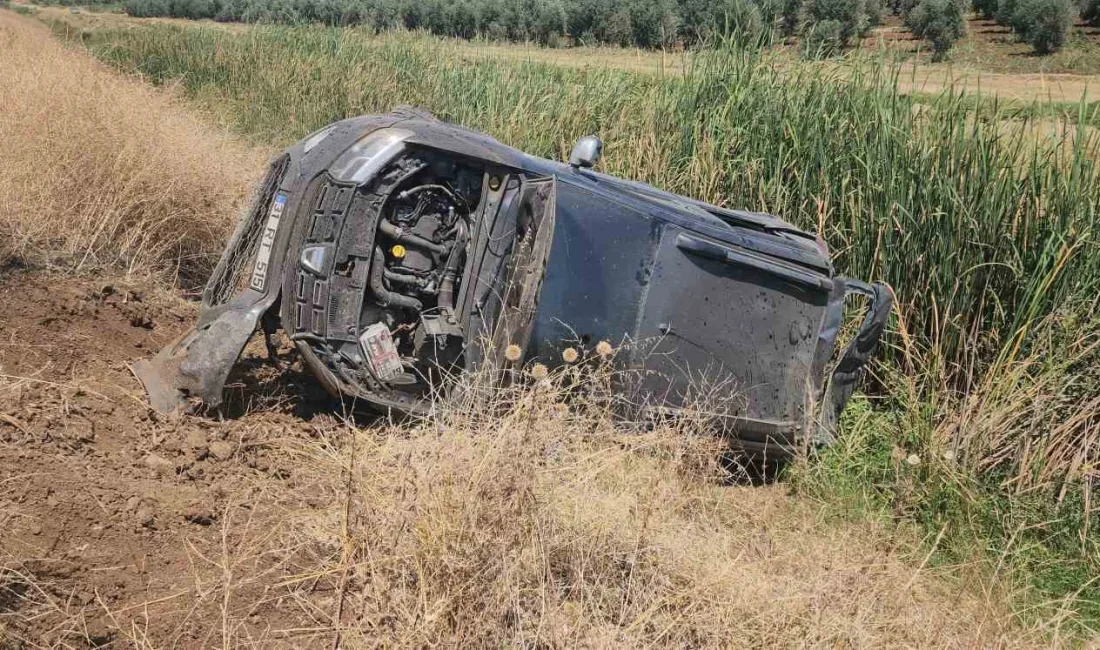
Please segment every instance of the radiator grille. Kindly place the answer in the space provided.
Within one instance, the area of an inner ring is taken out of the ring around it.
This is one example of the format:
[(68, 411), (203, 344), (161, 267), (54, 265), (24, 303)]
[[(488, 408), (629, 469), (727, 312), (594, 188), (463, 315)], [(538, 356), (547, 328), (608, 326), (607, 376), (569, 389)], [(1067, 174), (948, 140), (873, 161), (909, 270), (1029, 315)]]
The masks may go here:
[[(285, 174), (290, 162), (290, 156), (284, 155), (270, 166), (268, 172), (259, 188), (249, 212), (245, 219), (239, 226), (208, 283), (204, 292), (204, 301), (209, 308), (225, 304), (248, 286), (250, 271), (256, 257), (266, 217), (275, 193)], [(289, 215), (283, 215), (285, 224)], [(274, 278), (276, 284), (280, 281)]]

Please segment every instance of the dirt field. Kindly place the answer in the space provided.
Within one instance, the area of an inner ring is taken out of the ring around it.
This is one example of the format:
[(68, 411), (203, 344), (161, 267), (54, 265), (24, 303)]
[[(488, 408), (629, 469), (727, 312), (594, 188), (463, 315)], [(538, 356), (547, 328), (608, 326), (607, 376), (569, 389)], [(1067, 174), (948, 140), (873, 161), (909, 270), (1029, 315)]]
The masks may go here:
[(263, 593), (277, 584), (274, 579), (252, 587), (246, 583), (264, 575), (263, 539), (271, 537), (268, 524), (290, 498), (308, 508), (307, 495), (294, 494), (294, 466), (270, 450), (272, 441), (283, 436), (309, 437), (310, 425), (295, 415), (307, 403), (299, 399), (280, 408), (243, 416), (240, 407), (264, 393), (268, 381), (286, 381), (283, 373), (257, 371), (234, 383), (234, 405), (227, 420), (200, 418), (163, 422), (146, 409), (128, 366), (176, 335), (193, 314), (189, 305), (161, 292), (96, 281), (71, 282), (17, 271), (2, 273), (0, 290), (13, 298), (0, 316), (0, 396), (0, 585), (0, 639), (65, 646), (122, 642), (160, 646), (170, 640), (180, 647), (206, 647), (225, 637), (263, 642), (302, 618)]

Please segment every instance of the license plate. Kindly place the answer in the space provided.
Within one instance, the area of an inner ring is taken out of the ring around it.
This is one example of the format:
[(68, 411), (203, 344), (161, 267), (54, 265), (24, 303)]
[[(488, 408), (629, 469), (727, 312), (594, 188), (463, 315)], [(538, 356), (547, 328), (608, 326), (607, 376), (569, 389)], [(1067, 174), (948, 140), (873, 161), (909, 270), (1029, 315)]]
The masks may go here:
[(376, 323), (365, 329), (360, 338), (360, 345), (370, 367), (377, 378), (383, 381), (391, 381), (401, 373), (403, 368), (398, 351), (388, 328), (382, 323)]
[(250, 284), (251, 288), (257, 291), (264, 291), (266, 284), (270, 259), (279, 223), (285, 207), (287, 198), (285, 194), (276, 194), (267, 219), (261, 238), (258, 252)]

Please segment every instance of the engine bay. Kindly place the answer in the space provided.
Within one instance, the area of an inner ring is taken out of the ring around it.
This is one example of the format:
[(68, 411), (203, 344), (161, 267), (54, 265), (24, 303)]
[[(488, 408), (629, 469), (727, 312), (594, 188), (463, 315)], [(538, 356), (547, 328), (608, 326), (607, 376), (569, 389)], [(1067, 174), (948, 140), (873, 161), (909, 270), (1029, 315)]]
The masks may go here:
[(365, 184), (341, 183), (327, 173), (316, 179), (312, 192), (313, 213), (301, 234), (297, 270), (294, 286), (283, 295), (293, 299), (284, 307), (283, 324), (293, 342), (317, 359), (340, 385), (328, 387), (343, 393), (381, 395), (398, 406), (425, 397), (462, 363), (467, 333), (457, 305), (466, 286), (475, 215), (484, 212), (483, 195), (499, 190), (507, 174), (490, 173), (483, 167), (429, 150), (409, 150), (394, 160)]

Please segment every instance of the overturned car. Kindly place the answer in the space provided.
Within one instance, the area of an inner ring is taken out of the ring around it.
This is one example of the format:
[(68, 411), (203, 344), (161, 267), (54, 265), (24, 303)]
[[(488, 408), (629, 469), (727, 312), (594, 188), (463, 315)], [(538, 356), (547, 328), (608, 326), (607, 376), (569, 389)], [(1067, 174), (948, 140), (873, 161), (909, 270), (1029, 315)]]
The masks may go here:
[[(269, 336), (280, 326), (299, 351), (305, 365), (329, 392), (384, 410), (415, 414), (443, 393), (459, 372), (534, 362), (555, 363), (566, 347), (648, 340), (649, 346), (627, 346), (615, 359), (622, 366), (646, 369), (636, 390), (665, 409), (675, 409), (699, 375), (730, 378), (744, 398), (728, 429), (747, 450), (781, 454), (828, 433), (879, 339), (893, 301), (887, 288), (835, 276), (823, 242), (779, 219), (760, 213), (728, 210), (592, 171), (602, 144), (594, 137), (581, 138), (567, 164), (534, 157), (416, 110), (400, 109), (391, 114), (351, 118), (328, 126), (289, 148), (271, 164), (249, 214), (240, 224), (205, 289), (198, 324), (151, 359), (134, 365), (154, 408), (167, 413), (195, 401), (217, 407), (230, 370), (257, 327)], [(866, 316), (845, 351), (833, 354), (848, 294), (867, 297)]]

